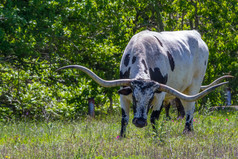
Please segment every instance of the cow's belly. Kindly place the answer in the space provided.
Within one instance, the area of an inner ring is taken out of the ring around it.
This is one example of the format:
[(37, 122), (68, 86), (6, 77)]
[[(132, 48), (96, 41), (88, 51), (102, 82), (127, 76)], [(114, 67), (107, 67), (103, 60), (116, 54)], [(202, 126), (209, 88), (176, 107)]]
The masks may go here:
[(169, 94), (167, 94), (166, 93), (165, 98), (164, 100), (168, 101), (173, 99), (177, 97), (174, 96)]

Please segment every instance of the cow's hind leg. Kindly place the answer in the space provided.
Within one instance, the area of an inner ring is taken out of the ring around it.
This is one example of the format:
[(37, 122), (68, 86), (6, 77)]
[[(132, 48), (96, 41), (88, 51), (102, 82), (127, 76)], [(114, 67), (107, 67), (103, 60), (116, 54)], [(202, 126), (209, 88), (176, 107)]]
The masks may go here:
[[(193, 116), (195, 109), (195, 102), (189, 102), (182, 100), (181, 99), (182, 104), (184, 107), (185, 115), (186, 119), (185, 126), (183, 133), (185, 133), (193, 131)], [(196, 84), (199, 83), (201, 82), (199, 82), (194, 80), (194, 82), (192, 84), (184, 93), (189, 95), (193, 95), (198, 93), (200, 89), (200, 85)]]
[(185, 115), (184, 107), (183, 106), (179, 98), (175, 98), (175, 101), (178, 113), (177, 119), (180, 120), (178, 119), (183, 119)]
[(129, 114), (130, 100), (126, 99), (128, 98), (122, 95), (120, 97), (121, 105), (122, 117), (121, 122), (121, 126), (120, 137), (125, 137), (126, 128), (128, 124), (129, 118)]
[(163, 96), (157, 96), (156, 94), (152, 103), (153, 107), (153, 109), (150, 120), (152, 125), (152, 127), (155, 133), (157, 133), (157, 131), (155, 125), (155, 121), (159, 119), (160, 114), (163, 107), (162, 104), (162, 100), (163, 102), (164, 96), (166, 94), (161, 95)]
[(186, 118), (185, 127), (183, 133), (187, 133), (193, 131), (193, 115), (195, 108), (195, 102), (188, 102), (182, 101), (185, 111), (185, 116), (186, 116), (185, 120)]
[(165, 109), (166, 113), (166, 118), (171, 119), (170, 115), (169, 117), (169, 112), (171, 104), (172, 103), (164, 101), (163, 105)]

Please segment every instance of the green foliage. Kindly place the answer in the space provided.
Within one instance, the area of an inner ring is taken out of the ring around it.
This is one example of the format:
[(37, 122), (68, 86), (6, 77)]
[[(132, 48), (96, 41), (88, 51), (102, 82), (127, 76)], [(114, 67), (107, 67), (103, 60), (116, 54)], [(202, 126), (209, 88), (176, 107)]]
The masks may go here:
[[(1, 105), (4, 105), (6, 107), (0, 107), (0, 120), (6, 121), (14, 117), (25, 117), (35, 119), (43, 119), (47, 120), (52, 119), (62, 119), (64, 118), (69, 119), (78, 118), (79, 115), (86, 115), (88, 109), (87, 108), (88, 103), (87, 99), (92, 96), (97, 96), (95, 95), (99, 90), (94, 90), (93, 85), (87, 79), (75, 77), (75, 73), (73, 71), (69, 71), (62, 75), (56, 74), (58, 73), (52, 71), (48, 64), (45, 64), (46, 61), (40, 62), (36, 61), (35, 65), (28, 66), (28, 70), (18, 68), (18, 71), (14, 71), (9, 65), (4, 65), (0, 64), (1, 72), (0, 89), (0, 93)], [(102, 95), (98, 95), (96, 99), (97, 103), (95, 104), (98, 105), (101, 103), (108, 103), (107, 99)], [(77, 87), (78, 84), (81, 87)], [(103, 110), (102, 108), (98, 110)]]
[[(24, 114), (26, 109), (34, 110), (33, 116), (38, 115), (45, 106), (50, 107), (56, 107), (53, 112), (57, 114), (63, 114), (58, 112), (62, 107), (65, 113), (74, 106), (75, 111), (86, 111), (87, 97), (95, 97), (100, 106), (96, 109), (106, 112), (108, 100), (118, 101), (118, 97), (115, 92), (119, 88), (102, 88), (93, 81), (80, 72), (80, 78), (76, 75), (77, 71), (67, 70), (60, 74), (55, 73), (54, 70), (61, 66), (71, 64), (81, 64), (91, 69), (102, 78), (107, 79), (119, 79), (119, 65), (122, 53), (131, 37), (136, 33), (145, 29), (160, 31), (182, 30), (187, 29), (196, 29), (201, 33), (202, 37), (208, 45), (210, 52), (208, 67), (204, 81), (205, 85), (224, 74), (230, 74), (236, 77), (238, 74), (237, 70), (238, 64), (238, 36), (237, 32), (238, 28), (238, 9), (236, 0), (223, 1), (219, 0), (214, 1), (186, 0), (141, 0), (129, 0), (125, 1), (119, 0), (112, 1), (90, 0), (84, 0), (80, 1), (74, 0), (31, 0), (27, 1), (13, 0), (3, 0), (0, 6), (0, 59), (1, 65), (0, 88), (2, 88), (0, 96), (5, 96), (0, 102), (8, 101), (7, 103), (15, 106), (16, 110), (10, 111), (9, 107), (0, 108), (6, 114), (2, 116), (12, 115), (13, 111), (18, 115)], [(222, 90), (209, 95), (199, 102), (199, 106), (204, 106), (208, 97), (212, 105), (221, 105), (223, 103)], [(232, 90), (233, 97), (232, 104), (237, 104), (238, 81), (234, 78), (230, 82), (229, 86)], [(34, 79), (32, 83), (24, 83), (29, 79)], [(44, 62), (47, 69), (41, 69)], [(59, 79), (64, 82), (57, 83)], [(33, 77), (39, 78), (36, 81)]]

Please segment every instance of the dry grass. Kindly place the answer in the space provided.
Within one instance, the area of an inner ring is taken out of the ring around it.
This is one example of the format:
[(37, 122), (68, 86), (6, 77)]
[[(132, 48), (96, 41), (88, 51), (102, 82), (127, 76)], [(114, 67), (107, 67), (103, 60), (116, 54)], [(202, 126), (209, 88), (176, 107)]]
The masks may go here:
[(168, 121), (160, 119), (158, 123), (159, 134), (155, 136), (150, 125), (142, 129), (136, 128), (131, 122), (129, 124), (126, 138), (121, 140), (116, 139), (120, 130), (120, 115), (108, 116), (106, 118), (93, 120), (87, 119), (76, 121), (68, 121), (40, 122), (26, 122), (22, 121), (16, 122), (0, 123), (0, 158), (22, 159), (35, 158), (63, 158), (61, 159), (70, 158), (238, 158), (238, 112), (227, 112), (223, 113), (213, 113), (213, 115), (201, 115), (195, 114), (195, 120), (194, 124), (195, 130), (192, 134), (183, 135), (182, 132), (184, 125), (184, 120), (172, 120)]

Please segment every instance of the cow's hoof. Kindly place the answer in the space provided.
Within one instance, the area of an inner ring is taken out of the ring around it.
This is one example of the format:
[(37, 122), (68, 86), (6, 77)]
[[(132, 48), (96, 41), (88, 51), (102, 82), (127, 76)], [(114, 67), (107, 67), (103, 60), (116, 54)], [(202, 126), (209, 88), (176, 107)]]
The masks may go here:
[(121, 132), (120, 135), (115, 138), (119, 140), (125, 138), (126, 138), (126, 134), (124, 133), (122, 134)]
[(180, 116), (179, 117), (178, 115), (177, 120), (181, 120), (185, 117)]
[(193, 132), (193, 130), (188, 129), (184, 129), (183, 132), (183, 134), (192, 134)]
[(121, 135), (118, 136), (114, 139), (119, 140), (121, 140), (127, 137), (126, 136), (126, 135), (121, 136)]

